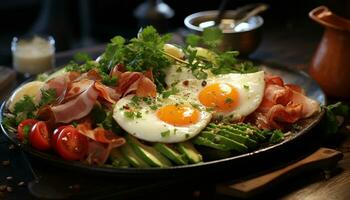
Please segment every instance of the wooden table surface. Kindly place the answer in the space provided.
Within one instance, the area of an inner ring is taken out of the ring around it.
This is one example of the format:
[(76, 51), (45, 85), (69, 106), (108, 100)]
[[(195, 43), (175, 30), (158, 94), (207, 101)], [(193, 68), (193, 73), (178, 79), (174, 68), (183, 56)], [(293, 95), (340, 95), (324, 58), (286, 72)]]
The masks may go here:
[[(350, 199), (350, 120), (348, 117), (345, 121), (345, 125), (334, 139), (330, 141), (326, 141), (325, 145), (343, 152), (344, 156), (343, 160), (339, 162), (339, 167), (330, 174), (325, 175), (322, 171), (304, 173), (298, 176), (292, 177), (285, 182), (252, 199), (268, 198), (269, 199), (323, 199), (327, 200), (334, 199)], [(299, 69), (306, 70), (309, 62), (321, 36), (321, 31), (311, 32), (307, 29), (294, 30), (292, 35), (290, 31), (270, 30), (265, 32), (262, 43), (256, 52), (249, 57), (253, 59), (270, 62), (284, 66), (291, 66)], [(183, 198), (200, 199), (233, 199), (233, 198), (215, 193), (214, 189), (208, 186), (205, 190), (197, 191), (189, 193), (178, 194), (174, 194), (173, 197), (167, 196), (171, 199)], [(67, 62), (74, 51), (70, 51), (57, 54), (58, 65), (62, 64)], [(12, 194), (3, 197), (9, 199), (28, 199), (28, 193), (22, 190), (17, 195), (15, 190)], [(91, 53), (92, 55), (96, 55), (103, 49), (103, 45), (83, 50)], [(0, 180), (0, 185), (4, 181)], [(6, 94), (1, 93), (2, 97)], [(0, 171), (2, 170), (2, 166), (0, 166)]]

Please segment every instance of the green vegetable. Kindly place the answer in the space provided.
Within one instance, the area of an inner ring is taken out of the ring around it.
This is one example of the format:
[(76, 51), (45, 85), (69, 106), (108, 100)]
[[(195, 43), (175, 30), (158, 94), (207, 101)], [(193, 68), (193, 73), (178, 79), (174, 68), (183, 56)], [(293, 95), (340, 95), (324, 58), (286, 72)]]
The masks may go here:
[(176, 143), (175, 146), (178, 151), (186, 156), (187, 160), (191, 163), (196, 164), (194, 163), (199, 163), (203, 161), (203, 157), (202, 156), (192, 144), (190, 141), (185, 141), (187, 142)]
[(185, 39), (187, 44), (194, 47), (194, 46), (198, 46), (201, 44), (203, 44), (212, 50), (216, 50), (217, 46), (219, 45), (221, 41), (223, 36), (222, 31), (218, 28), (207, 28), (205, 29), (204, 30), (202, 36), (194, 35), (196, 34), (189, 34)]
[(23, 127), (23, 135), (24, 133), (23, 137), (24, 141), (23, 139), (23, 143), (26, 143), (24, 144), (28, 143), (28, 137), (31, 130), (31, 127), (27, 125)]
[(177, 93), (181, 91), (175, 87), (171, 87), (171, 89), (163, 92), (162, 95), (163, 98), (168, 98), (169, 96), (177, 94)]
[(87, 62), (92, 60), (92, 58), (87, 53), (79, 52), (74, 55), (74, 60), (77, 62)]
[(166, 137), (170, 136), (170, 130), (168, 130), (160, 133), (161, 135), (161, 137)]
[(39, 107), (49, 104), (53, 103), (56, 99), (57, 98), (56, 91), (55, 89), (49, 89), (47, 90), (41, 89), (41, 99), (39, 103)]
[(323, 133), (325, 137), (329, 137), (337, 133), (340, 125), (337, 120), (336, 116), (341, 116), (345, 117), (349, 115), (349, 106), (346, 105), (341, 102), (337, 102), (337, 103), (322, 107), (325, 109), (325, 115), (324, 117), (319, 124), (318, 129)]
[(272, 131), (272, 134), (269, 140), (270, 143), (272, 144), (276, 144), (281, 142), (282, 140), (283, 142), (284, 136), (284, 135), (282, 131), (280, 130), (276, 130)]
[(108, 45), (99, 63), (100, 63), (102, 71), (108, 74), (108, 73), (115, 65), (120, 63), (125, 65), (126, 69), (129, 71), (145, 72), (149, 70), (153, 72), (158, 91), (162, 91), (164, 89), (165, 85), (164, 79), (165, 75), (163, 69), (169, 67), (171, 63), (168, 59), (163, 53), (163, 47), (166, 41), (167, 41), (172, 37), (168, 34), (161, 37), (154, 28), (149, 26), (140, 31), (137, 38), (133, 38), (127, 42), (123, 37), (119, 36), (114, 37)]
[(172, 145), (168, 144), (160, 143), (156, 143), (153, 147), (159, 152), (166, 157), (178, 165), (186, 165), (188, 162), (185, 156), (176, 151)]
[(128, 142), (136, 154), (137, 155), (142, 159), (149, 165), (155, 167), (168, 167), (172, 165), (170, 161), (160, 153), (154, 148), (151, 146), (149, 146), (140, 142), (139, 140), (132, 136), (128, 134), (127, 134), (125, 138), (126, 138), (127, 144)]
[[(256, 67), (253, 63), (249, 62), (244, 62), (238, 61), (236, 57), (238, 56), (239, 52), (237, 51), (228, 51), (221, 53), (217, 52), (217, 47), (221, 41), (222, 35), (221, 30), (217, 28), (208, 28), (203, 31), (202, 37), (194, 34), (189, 34), (186, 39), (187, 47), (183, 49), (185, 54), (188, 59), (187, 67), (191, 70), (193, 75), (198, 79), (205, 79), (207, 76), (206, 68), (216, 75), (220, 74), (235, 73), (250, 73), (258, 71), (258, 67)], [(206, 50), (213, 53), (210, 54), (214, 55), (214, 60), (203, 57), (198, 54), (196, 49), (191, 48), (199, 45), (203, 45), (209, 48)]]
[(218, 134), (215, 134), (209, 131), (203, 131), (202, 133), (201, 131), (201, 136), (206, 138), (214, 143), (221, 144), (225, 146), (225, 150), (234, 150), (241, 153), (246, 152), (248, 151), (248, 147), (245, 145), (239, 142), (226, 137), (222, 136)]

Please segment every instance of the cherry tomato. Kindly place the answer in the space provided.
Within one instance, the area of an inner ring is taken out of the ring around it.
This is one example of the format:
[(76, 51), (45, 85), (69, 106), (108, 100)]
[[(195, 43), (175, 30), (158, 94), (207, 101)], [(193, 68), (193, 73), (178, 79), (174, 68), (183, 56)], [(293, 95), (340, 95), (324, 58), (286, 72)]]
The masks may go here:
[(60, 133), (57, 139), (56, 145), (56, 149), (60, 156), (66, 160), (79, 160), (83, 158), (86, 154), (88, 149), (88, 138), (80, 133), (79, 132), (78, 130), (71, 126), (66, 126), (68, 127), (63, 128)]
[[(27, 119), (25, 120), (24, 120), (18, 125), (17, 130), (17, 138), (22, 142), (27, 140), (30, 132), (33, 126), (37, 121), (38, 123), (38, 120), (32, 119)], [(26, 129), (28, 130), (25, 130)]]
[(51, 136), (48, 130), (48, 128), (45, 122), (41, 121), (37, 121), (39, 122), (35, 123), (31, 130), (31, 132), (29, 136), (29, 140), (32, 146), (37, 149), (40, 150), (48, 150), (51, 148), (50, 139)]
[(51, 140), (51, 144), (53, 148), (53, 149), (57, 150), (56, 146), (59, 134), (61, 133), (63, 129), (70, 126), (71, 125), (64, 125), (62, 126), (61, 126), (55, 129), (52, 136)]

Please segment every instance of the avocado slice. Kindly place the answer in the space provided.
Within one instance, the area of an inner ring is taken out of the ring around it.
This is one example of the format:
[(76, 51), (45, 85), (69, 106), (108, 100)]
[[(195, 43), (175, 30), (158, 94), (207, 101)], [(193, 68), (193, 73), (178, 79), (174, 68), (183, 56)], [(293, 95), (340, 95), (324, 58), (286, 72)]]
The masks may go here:
[(188, 163), (186, 157), (183, 155), (185, 154), (180, 154), (174, 149), (172, 145), (168, 144), (160, 143), (156, 143), (154, 146), (154, 148), (166, 157), (175, 163), (179, 165), (185, 165)]
[(118, 167), (129, 167), (130, 165), (126, 158), (124, 156), (120, 151), (119, 148), (115, 148), (113, 149), (112, 149), (110, 153), (109, 158), (111, 161), (113, 166)]
[(132, 148), (138, 156), (144, 160), (145, 162), (151, 166), (156, 167), (168, 167), (172, 165), (170, 161), (156, 150), (153, 147), (149, 146), (146, 145), (142, 143), (137, 139), (129, 134), (126, 137), (127, 142), (131, 145)]
[(183, 142), (176, 144), (177, 149), (186, 156), (190, 163), (194, 163), (193, 164), (202, 162), (203, 160), (202, 156), (195, 148), (190, 142), (186, 141), (187, 142)]
[(134, 167), (139, 168), (143, 168), (150, 167), (147, 163), (140, 158), (134, 151), (130, 145), (131, 144), (125, 143), (121, 148), (121, 150), (122, 154), (129, 163)]

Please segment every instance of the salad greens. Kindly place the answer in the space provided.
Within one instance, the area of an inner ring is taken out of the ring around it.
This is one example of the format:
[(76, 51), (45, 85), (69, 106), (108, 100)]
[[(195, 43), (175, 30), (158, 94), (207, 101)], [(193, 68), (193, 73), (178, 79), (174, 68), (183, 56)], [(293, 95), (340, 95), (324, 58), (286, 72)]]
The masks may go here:
[[(80, 53), (75, 56), (73, 61), (66, 65), (66, 71), (77, 71), (83, 73), (95, 68), (103, 80), (102, 82), (107, 85), (114, 86), (118, 84), (117, 78), (109, 76), (111, 70), (118, 64), (122, 64), (127, 71), (145, 72), (151, 70), (153, 73), (158, 92), (161, 92), (167, 88), (164, 80), (165, 76), (164, 70), (172, 64), (172, 60), (168, 57), (164, 51), (164, 46), (171, 38), (170, 34), (160, 36), (153, 27), (149, 26), (140, 30), (137, 37), (127, 40), (119, 35), (112, 38), (106, 48), (105, 52), (103, 53), (99, 62), (93, 61), (88, 55)], [(221, 53), (216, 50), (222, 38), (222, 34), (220, 30), (216, 28), (209, 28), (204, 31), (202, 36), (191, 34), (186, 38), (187, 45), (181, 49), (185, 54), (188, 61), (184, 61), (179, 64), (183, 64), (191, 70), (193, 75), (198, 79), (206, 79), (208, 70), (214, 74), (239, 73), (248, 73), (257, 71), (259, 69), (250, 62), (242, 62), (237, 59), (238, 51), (229, 51)], [(193, 47), (198, 45), (203, 45), (209, 48), (208, 52), (213, 55), (213, 61), (207, 58), (198, 54), (198, 50)]]

